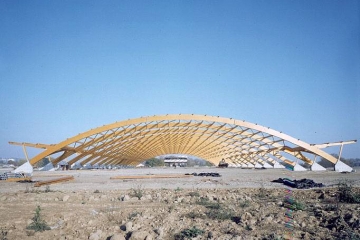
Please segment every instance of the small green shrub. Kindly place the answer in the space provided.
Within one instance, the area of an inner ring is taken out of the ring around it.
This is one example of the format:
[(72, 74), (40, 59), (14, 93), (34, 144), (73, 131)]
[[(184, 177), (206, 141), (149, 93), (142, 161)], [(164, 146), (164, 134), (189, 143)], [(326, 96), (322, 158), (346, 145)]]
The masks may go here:
[(31, 184), (28, 184), (27, 186), (26, 184), (25, 193), (38, 193), (38, 190), (37, 192)]
[(201, 197), (197, 202), (196, 200), (196, 204), (200, 205), (205, 206), (210, 202), (208, 198)]
[(32, 219), (33, 222), (25, 228), (29, 230), (34, 230), (36, 232), (40, 231), (41, 232), (46, 230), (50, 230), (50, 228), (45, 221), (41, 217), (41, 210), (40, 206), (37, 206), (36, 210), (35, 208), (35, 213), (33, 218)]
[(179, 233), (175, 235), (175, 240), (180, 240), (191, 239), (200, 235), (203, 235), (204, 233), (204, 231), (196, 227), (192, 227), (192, 228), (185, 229), (183, 230)]
[(251, 226), (247, 225), (246, 224), (245, 228), (247, 231), (251, 231), (252, 230)]
[(133, 197), (136, 197), (140, 200), (143, 195), (143, 190), (141, 185), (140, 185), (138, 186), (136, 187), (138, 188), (134, 188), (133, 187), (132, 192), (131, 196)]
[(265, 188), (264, 189), (264, 185), (262, 182), (260, 189), (259, 187), (257, 194), (255, 195), (259, 198), (265, 198), (267, 196), (267, 192)]
[(305, 210), (305, 204), (302, 203), (293, 199), (285, 198), (284, 203), (284, 207), (285, 207), (292, 210), (296, 211), (301, 210)]
[(48, 185), (46, 185), (44, 192), (46, 193), (51, 192), (50, 186)]
[(198, 192), (189, 192), (189, 194), (188, 195), (192, 197), (200, 197), (200, 193)]
[(131, 220), (138, 216), (139, 215), (140, 215), (142, 214), (136, 211), (135, 211), (131, 213), (130, 213), (128, 217), (129, 220)]
[(250, 201), (248, 200), (244, 200), (246, 201), (241, 201), (239, 204), (240, 207), (242, 208), (246, 208), (250, 206)]
[(220, 209), (221, 207), (220, 203), (218, 202), (212, 202), (208, 200), (210, 199), (206, 198), (200, 198), (200, 200), (196, 202), (199, 205), (205, 206), (206, 208), (211, 209)]
[(348, 203), (360, 203), (360, 194), (355, 192), (351, 182), (346, 180), (342, 180), (344, 181), (339, 181), (338, 185), (337, 194), (338, 200), (339, 202)]
[(176, 192), (184, 190), (182, 188), (178, 187), (175, 189)]
[(192, 219), (198, 218), (203, 219), (204, 217), (205, 216), (199, 213), (194, 212), (190, 212), (184, 215), (185, 216)]
[(231, 219), (232, 217), (232, 216), (231, 212), (227, 209), (211, 209), (205, 213), (208, 218), (215, 220), (222, 220)]

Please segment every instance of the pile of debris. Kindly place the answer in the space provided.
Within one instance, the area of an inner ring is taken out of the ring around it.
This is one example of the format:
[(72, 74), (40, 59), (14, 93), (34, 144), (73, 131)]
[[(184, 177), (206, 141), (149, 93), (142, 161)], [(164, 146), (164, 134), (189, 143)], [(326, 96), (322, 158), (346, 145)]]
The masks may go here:
[(208, 173), (198, 173), (184, 174), (186, 175), (190, 175), (204, 177), (220, 177), (222, 176), (218, 173), (210, 172)]
[(317, 187), (324, 187), (325, 185), (321, 183), (315, 183), (313, 180), (309, 179), (293, 180), (291, 180), (287, 178), (280, 178), (276, 180), (274, 180), (271, 182), (282, 183), (285, 185), (293, 188), (302, 189), (307, 189)]

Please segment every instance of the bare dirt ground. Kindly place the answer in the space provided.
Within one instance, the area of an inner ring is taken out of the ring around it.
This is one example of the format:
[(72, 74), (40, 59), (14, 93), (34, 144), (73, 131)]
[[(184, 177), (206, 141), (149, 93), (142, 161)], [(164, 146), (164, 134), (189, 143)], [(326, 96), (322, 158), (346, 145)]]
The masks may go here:
[[(47, 180), (70, 175), (75, 177), (73, 181), (35, 188), (32, 183), (11, 183), (0, 180), (0, 240), (11, 239), (139, 239), (300, 239), (360, 239), (359, 227), (360, 205), (356, 203), (339, 203), (336, 184), (342, 179), (353, 183), (353, 193), (360, 192), (360, 172), (345, 174), (333, 172), (293, 172), (283, 169), (262, 170), (246, 169), (192, 168), (144, 168), (139, 169), (59, 171), (55, 172), (34, 172), (33, 181)], [(323, 183), (328, 187), (308, 190), (293, 190), (289, 192), (287, 187), (269, 181), (286, 177), (292, 179), (306, 178)], [(152, 176), (160, 174), (182, 174), (193, 173), (212, 172), (220, 173), (222, 177), (203, 177), (152, 179), (111, 180), (110, 177), (140, 175)], [(41, 232), (26, 229), (33, 221), (34, 213), (37, 206), (41, 207), (41, 216), (51, 229)]]

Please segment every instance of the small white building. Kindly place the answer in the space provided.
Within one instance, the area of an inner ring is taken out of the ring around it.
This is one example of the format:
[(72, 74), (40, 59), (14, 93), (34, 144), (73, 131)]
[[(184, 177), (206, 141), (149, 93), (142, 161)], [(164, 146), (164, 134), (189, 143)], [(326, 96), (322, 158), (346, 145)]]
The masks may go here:
[(174, 167), (180, 166), (181, 167), (185, 167), (187, 165), (188, 159), (189, 158), (185, 157), (181, 156), (182, 157), (165, 157), (164, 161), (165, 165), (169, 166), (169, 167), (173, 166)]

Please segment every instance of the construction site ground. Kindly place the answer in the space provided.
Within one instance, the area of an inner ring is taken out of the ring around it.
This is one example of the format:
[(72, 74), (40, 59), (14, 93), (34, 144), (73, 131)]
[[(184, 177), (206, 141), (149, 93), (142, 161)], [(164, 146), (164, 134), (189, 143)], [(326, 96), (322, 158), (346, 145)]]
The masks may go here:
[[(0, 180), (0, 239), (131, 239), (184, 239), (188, 232), (198, 235), (188, 239), (285, 239), (290, 233), (293, 239), (345, 239), (352, 234), (359, 234), (359, 228), (360, 204), (352, 204), (338, 203), (336, 196), (336, 184), (344, 180), (353, 185), (353, 190), (358, 193), (360, 185), (360, 171), (344, 174), (331, 171), (321, 172), (294, 172), (284, 169), (269, 169), (265, 170), (230, 168), (176, 168), (143, 168), (108, 170), (79, 170), (48, 172), (34, 172), (32, 181), (46, 181), (73, 175), (74, 180), (34, 188), (34, 183), (6, 182)], [(290, 221), (286, 216), (287, 208), (283, 201), (288, 197), (287, 187), (270, 181), (279, 178), (299, 179), (306, 178), (325, 184), (325, 188), (305, 190), (292, 190), (290, 197), (302, 204), (303, 209), (291, 212), (291, 229), (286, 224)], [(41, 215), (51, 229), (43, 232), (26, 229), (31, 223), (37, 206), (42, 207)], [(220, 173), (221, 177), (173, 177), (171, 176), (195, 173), (210, 172)], [(131, 179), (110, 179), (119, 176), (129, 176)], [(155, 178), (160, 175), (169, 177)]]

